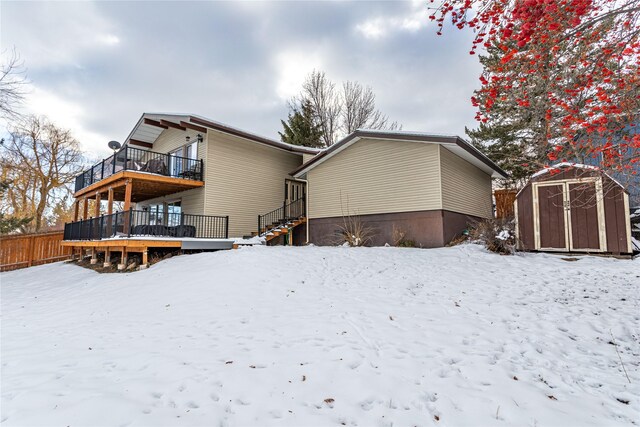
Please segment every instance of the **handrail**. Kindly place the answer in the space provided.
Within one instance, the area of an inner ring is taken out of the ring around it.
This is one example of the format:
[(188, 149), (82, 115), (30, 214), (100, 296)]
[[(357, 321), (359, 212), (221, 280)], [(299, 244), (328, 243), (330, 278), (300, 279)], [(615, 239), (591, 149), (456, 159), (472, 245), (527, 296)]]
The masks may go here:
[(258, 215), (258, 235), (261, 235), (271, 229), (285, 224), (291, 221), (302, 217), (306, 215), (306, 209), (305, 196), (304, 196), (287, 204), (285, 200), (282, 206), (272, 211), (262, 215)]
[(76, 192), (116, 173), (125, 170), (142, 171), (166, 176), (203, 181), (203, 161), (174, 155), (167, 153), (162, 153), (138, 149), (125, 145), (122, 149), (78, 175), (75, 180), (75, 188)]
[(229, 216), (198, 215), (179, 213), (167, 213), (157, 215), (152, 212), (132, 209), (128, 211), (122, 211), (111, 214), (65, 224), (63, 240), (100, 240), (109, 238), (138, 236), (210, 238), (228, 238), (228, 232)]

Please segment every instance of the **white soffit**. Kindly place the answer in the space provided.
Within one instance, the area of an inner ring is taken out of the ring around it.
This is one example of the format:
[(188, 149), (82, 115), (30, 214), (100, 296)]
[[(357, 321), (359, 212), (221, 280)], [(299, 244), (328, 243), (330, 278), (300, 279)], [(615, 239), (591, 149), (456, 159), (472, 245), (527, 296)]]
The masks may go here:
[(493, 178), (504, 178), (499, 173), (463, 148), (455, 144), (445, 144), (441, 144), (444, 148), (475, 166), (482, 170)]

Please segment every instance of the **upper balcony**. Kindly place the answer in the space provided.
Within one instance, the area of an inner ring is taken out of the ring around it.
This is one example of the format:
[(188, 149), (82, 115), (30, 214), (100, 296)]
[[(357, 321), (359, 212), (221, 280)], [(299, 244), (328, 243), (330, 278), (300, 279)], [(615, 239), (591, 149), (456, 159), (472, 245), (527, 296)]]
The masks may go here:
[(76, 177), (75, 184), (75, 193), (114, 175), (122, 171), (141, 172), (160, 176), (199, 181), (203, 181), (203, 164), (202, 160), (176, 156), (169, 153), (161, 153), (125, 146), (109, 157), (91, 167)]

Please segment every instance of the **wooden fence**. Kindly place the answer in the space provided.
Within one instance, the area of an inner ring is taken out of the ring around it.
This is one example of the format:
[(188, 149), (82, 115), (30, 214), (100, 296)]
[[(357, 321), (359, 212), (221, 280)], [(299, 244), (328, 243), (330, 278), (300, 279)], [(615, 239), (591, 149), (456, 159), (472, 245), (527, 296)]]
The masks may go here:
[(54, 232), (14, 235), (4, 236), (0, 237), (0, 271), (6, 271), (68, 259), (71, 255), (71, 247), (62, 247), (60, 243), (63, 239), (63, 231), (56, 231)]
[(493, 191), (494, 193), (496, 204), (496, 218), (514, 218), (514, 204), (516, 197), (517, 191), (514, 189), (501, 189)]

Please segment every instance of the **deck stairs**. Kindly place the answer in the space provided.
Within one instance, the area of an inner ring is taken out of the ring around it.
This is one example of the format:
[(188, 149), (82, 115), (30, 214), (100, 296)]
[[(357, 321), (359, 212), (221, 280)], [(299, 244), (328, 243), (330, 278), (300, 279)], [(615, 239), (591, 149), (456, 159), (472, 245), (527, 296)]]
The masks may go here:
[(252, 237), (260, 237), (264, 238), (264, 242), (268, 244), (281, 236), (289, 234), (294, 228), (307, 222), (306, 213), (306, 206), (304, 197), (303, 197), (289, 203), (285, 203), (280, 207), (268, 213), (258, 216), (258, 230), (252, 233)]
[(287, 234), (296, 227), (307, 222), (306, 217), (300, 217), (300, 218), (288, 220), (285, 220), (274, 223), (262, 228), (260, 234), (257, 232), (252, 232), (252, 238), (257, 236), (265, 238), (265, 242), (267, 243), (280, 236)]

